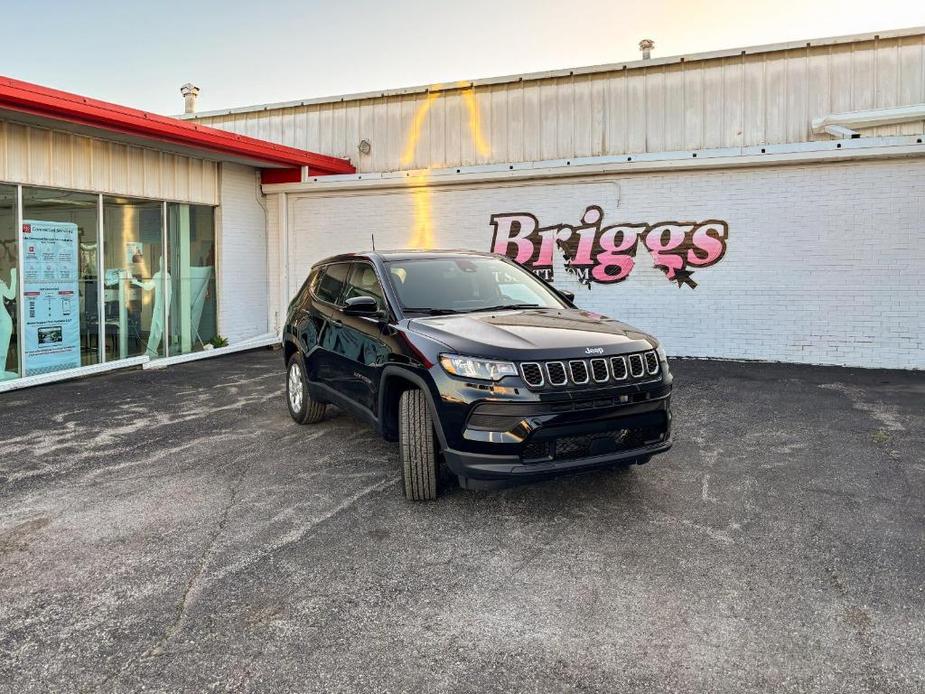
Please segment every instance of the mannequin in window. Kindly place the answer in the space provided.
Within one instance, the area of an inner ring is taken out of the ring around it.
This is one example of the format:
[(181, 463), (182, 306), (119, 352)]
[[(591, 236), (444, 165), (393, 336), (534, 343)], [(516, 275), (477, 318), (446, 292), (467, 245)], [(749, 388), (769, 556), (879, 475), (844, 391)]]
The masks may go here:
[[(145, 291), (154, 290), (154, 302), (146, 352), (150, 359), (156, 358), (164, 330), (164, 306), (170, 303), (172, 288), (171, 277), (169, 273), (164, 271), (163, 258), (159, 258), (159, 269), (150, 280), (140, 281), (133, 279), (131, 283)], [(166, 276), (166, 282), (162, 279)]]
[(10, 273), (10, 281), (9, 286), (0, 278), (0, 380), (16, 377), (16, 373), (6, 371), (6, 363), (12, 335), (13, 323), (12, 318), (3, 303), (4, 300), (13, 301), (16, 297), (18, 285), (16, 268), (11, 268)]

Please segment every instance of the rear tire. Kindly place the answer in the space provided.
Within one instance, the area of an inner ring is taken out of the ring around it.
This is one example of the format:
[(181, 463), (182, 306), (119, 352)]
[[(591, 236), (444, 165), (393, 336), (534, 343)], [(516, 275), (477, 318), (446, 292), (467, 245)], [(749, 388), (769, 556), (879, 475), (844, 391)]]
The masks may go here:
[(399, 443), (405, 495), (408, 499), (418, 501), (435, 499), (437, 495), (437, 465), (433, 422), (426, 398), (422, 391), (415, 388), (402, 393), (399, 405)]
[(305, 372), (301, 357), (297, 352), (289, 360), (287, 370), (287, 404), (293, 420), (300, 424), (313, 424), (322, 420), (326, 411), (326, 405), (315, 400), (310, 396)]

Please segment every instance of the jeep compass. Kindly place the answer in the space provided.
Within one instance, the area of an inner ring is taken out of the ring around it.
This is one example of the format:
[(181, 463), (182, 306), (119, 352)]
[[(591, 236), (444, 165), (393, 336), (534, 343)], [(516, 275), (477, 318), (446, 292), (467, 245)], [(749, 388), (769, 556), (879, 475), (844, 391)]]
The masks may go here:
[(416, 500), (435, 499), (442, 470), (453, 474), (465, 488), (489, 487), (603, 466), (640, 464), (671, 447), (671, 376), (663, 349), (655, 338), (608, 317), (574, 307), (572, 293), (558, 290), (504, 256), (466, 251), (383, 251), (335, 256), (317, 263), (289, 307), (283, 337), (288, 406), (293, 420), (304, 425), (321, 421), (328, 403), (372, 424), (385, 439), (399, 442), (405, 496)]

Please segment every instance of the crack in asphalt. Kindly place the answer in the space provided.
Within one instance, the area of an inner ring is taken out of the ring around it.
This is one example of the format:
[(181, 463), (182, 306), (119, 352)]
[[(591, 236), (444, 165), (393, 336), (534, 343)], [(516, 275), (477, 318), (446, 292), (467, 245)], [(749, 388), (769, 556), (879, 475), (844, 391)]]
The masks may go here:
[(394, 476), (390, 476), (378, 482), (363, 488), (346, 499), (329, 511), (308, 523), (287, 533), (278, 541), (261, 549), (255, 554), (227, 566), (222, 570), (214, 574), (213, 578), (217, 580), (247, 567), (284, 547), (300, 540), (306, 537), (317, 528), (356, 504), (367, 496), (397, 483), (400, 479)]
[(185, 621), (190, 606), (200, 591), (201, 579), (212, 556), (219, 539), (224, 531), (231, 511), (237, 502), (240, 489), (252, 463), (253, 456), (243, 454), (240, 459), (244, 460), (238, 475), (233, 479), (228, 500), (222, 510), (219, 520), (199, 558), (195, 568), (188, 580), (183, 593), (177, 605), (175, 617), (165, 628), (161, 637), (158, 641), (135, 658), (131, 658), (120, 668), (106, 677), (99, 685), (100, 690), (126, 672), (138, 662), (148, 658), (162, 655), (168, 642), (179, 632)]

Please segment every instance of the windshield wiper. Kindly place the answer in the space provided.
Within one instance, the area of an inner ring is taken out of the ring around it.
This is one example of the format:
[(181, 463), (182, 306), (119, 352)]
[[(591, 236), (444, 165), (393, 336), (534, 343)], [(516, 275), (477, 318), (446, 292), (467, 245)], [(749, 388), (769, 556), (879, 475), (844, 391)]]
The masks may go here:
[(403, 307), (404, 313), (419, 313), (432, 316), (459, 314), (475, 312), (509, 310), (523, 309), (530, 308), (540, 308), (540, 305), (533, 303), (526, 303), (514, 304), (512, 303), (493, 306), (459, 310), (461, 309), (439, 308), (413, 307)]
[(533, 303), (520, 303), (518, 304), (505, 304), (481, 308), (472, 309), (468, 312), (494, 311), (523, 309), (530, 308), (540, 308), (540, 305)]
[(456, 309), (440, 308), (408, 307), (403, 307), (403, 311), (407, 313), (420, 313), (428, 315), (448, 315), (462, 313)]

